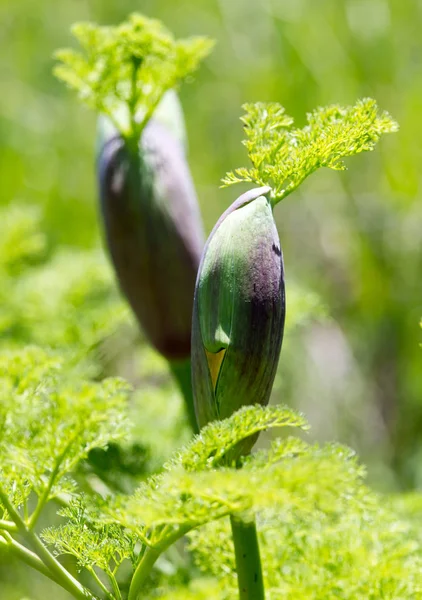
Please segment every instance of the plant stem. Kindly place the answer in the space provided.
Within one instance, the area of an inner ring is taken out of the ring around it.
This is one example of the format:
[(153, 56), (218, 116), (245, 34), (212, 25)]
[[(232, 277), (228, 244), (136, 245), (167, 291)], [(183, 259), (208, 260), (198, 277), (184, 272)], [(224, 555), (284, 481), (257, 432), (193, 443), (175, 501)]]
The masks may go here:
[(169, 364), (172, 372), (177, 382), (184, 399), (187, 412), (190, 424), (194, 433), (199, 433), (199, 431), (195, 413), (191, 377), (191, 360), (189, 358), (183, 361), (170, 361)]
[(261, 564), (258, 540), (255, 519), (244, 521), (237, 516), (231, 515), (230, 518), (235, 552), (237, 576), (238, 576), (239, 600), (265, 600), (265, 595)]
[(154, 547), (147, 547), (142, 557), (135, 570), (129, 589), (128, 600), (138, 600), (142, 585), (150, 573), (153, 566), (161, 554), (171, 545), (186, 534), (193, 526), (186, 526), (181, 528), (169, 535)]
[(36, 554), (32, 552), (24, 546), (20, 544), (10, 536), (9, 536), (3, 540), (1, 535), (0, 538), (0, 545), (4, 545), (5, 548), (9, 550), (18, 558), (34, 569), (36, 570), (56, 583), (59, 583), (54, 576)]
[(101, 588), (105, 595), (109, 600), (113, 600), (113, 596), (109, 591), (105, 585), (95, 571), (94, 567), (90, 567), (86, 569), (92, 576), (95, 580), (100, 588)]
[(161, 92), (149, 109), (145, 114), (139, 126), (139, 134), (142, 132), (152, 116), (166, 92), (174, 87), (176, 83), (176, 79), (171, 81), (167, 82), (166, 86), (162, 86)]
[(16, 524), (13, 522), (5, 520), (0, 520), (0, 530), (3, 530), (8, 532), (13, 533), (18, 531)]
[(33, 548), (36, 554), (51, 573), (57, 583), (58, 583), (72, 595), (79, 600), (92, 600), (96, 597), (71, 575), (55, 558), (44, 545), (36, 534), (30, 530), (17, 510), (10, 501), (6, 494), (0, 486), (0, 499), (21, 534)]
[(28, 529), (33, 529), (44, 507), (49, 500), (49, 496), (59, 474), (60, 468), (67, 454), (71, 448), (79, 432), (75, 432), (59, 456), (56, 460), (55, 464), (42, 494), (39, 498), (35, 509), (28, 522)]
[(29, 532), (28, 539), (32, 544), (37, 553), (41, 559), (57, 578), (61, 585), (71, 593), (75, 598), (83, 600), (89, 599), (91, 600), (96, 597), (69, 573), (53, 555), (49, 551), (34, 532)]
[(108, 576), (114, 592), (116, 600), (122, 600), (122, 596), (120, 590), (120, 589), (115, 576), (112, 572), (108, 572), (107, 574)]
[(36, 507), (29, 520), (28, 527), (29, 529), (33, 529), (45, 505), (48, 501), (51, 490), (54, 484), (59, 472), (60, 466), (70, 446), (68, 445), (57, 461), (53, 470), (51, 473), (46, 486), (44, 489), (43, 493), (38, 499)]
[(139, 136), (141, 132), (139, 125), (136, 120), (137, 105), (139, 93), (137, 89), (138, 77), (139, 72), (142, 66), (143, 59), (138, 57), (132, 56), (132, 66), (131, 87), (130, 98), (128, 102), (129, 116), (130, 121), (129, 128), (130, 133), (129, 136), (135, 144), (135, 149), (138, 146)]
[(140, 589), (151, 570), (154, 564), (162, 552), (159, 549), (148, 547), (145, 552), (142, 559), (135, 570), (129, 589), (128, 600), (138, 600)]

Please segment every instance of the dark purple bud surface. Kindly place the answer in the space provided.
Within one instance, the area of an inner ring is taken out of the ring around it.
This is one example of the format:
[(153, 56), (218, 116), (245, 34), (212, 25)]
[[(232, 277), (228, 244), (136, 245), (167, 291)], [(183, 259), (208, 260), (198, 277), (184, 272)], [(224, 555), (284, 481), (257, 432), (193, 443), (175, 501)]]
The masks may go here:
[(195, 281), (203, 244), (203, 230), (195, 192), (182, 144), (165, 125), (153, 119), (146, 126), (137, 149), (129, 149), (122, 138), (117, 134), (106, 141), (100, 150), (98, 161), (98, 174), (101, 208), (107, 245), (121, 288), (145, 333), (155, 348), (169, 360), (185, 359), (190, 356), (191, 318)]
[[(243, 195), (223, 214), (211, 234), (206, 244), (198, 274), (195, 292), (192, 332), (192, 378), (196, 416), (200, 427), (213, 420), (227, 418), (244, 405), (268, 403), (278, 363), (284, 330), (285, 306), (284, 272), (281, 248), (270, 201), (265, 195), (269, 193), (270, 188), (258, 188)], [(255, 440), (247, 440), (241, 452), (249, 450)]]

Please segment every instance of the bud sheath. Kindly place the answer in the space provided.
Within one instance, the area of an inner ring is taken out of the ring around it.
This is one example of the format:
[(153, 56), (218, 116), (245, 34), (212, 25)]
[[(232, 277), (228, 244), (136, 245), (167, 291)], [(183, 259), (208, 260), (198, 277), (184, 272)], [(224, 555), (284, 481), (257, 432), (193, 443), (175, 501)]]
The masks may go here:
[(284, 271), (279, 239), (272, 212), (271, 202), (266, 197), (271, 188), (264, 187), (252, 190), (241, 196), (221, 217), (211, 234), (206, 245), (197, 277), (194, 304), (192, 334), (192, 377), (196, 415), (200, 427), (213, 420), (226, 418), (244, 405), (268, 403), (278, 363), (283, 334), (285, 314)]
[(107, 244), (121, 288), (151, 343), (169, 360), (188, 359), (190, 352), (191, 320), (192, 302), (196, 275), (203, 245), (203, 231), (195, 192), (181, 142), (160, 121), (152, 119), (147, 125), (142, 135), (140, 144), (133, 149), (117, 133), (104, 142), (100, 151), (98, 166), (101, 205)]

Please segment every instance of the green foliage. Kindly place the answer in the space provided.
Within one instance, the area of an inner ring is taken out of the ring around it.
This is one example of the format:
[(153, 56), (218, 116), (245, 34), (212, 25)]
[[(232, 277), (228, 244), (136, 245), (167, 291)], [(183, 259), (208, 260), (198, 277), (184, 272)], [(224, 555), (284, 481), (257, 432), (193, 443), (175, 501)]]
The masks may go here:
[(204, 37), (193, 37), (178, 41), (160, 21), (151, 19), (139, 14), (132, 14), (127, 21), (116, 27), (103, 27), (88, 23), (80, 23), (73, 26), (72, 31), (82, 47), (83, 53), (69, 49), (57, 51), (56, 56), (62, 63), (55, 68), (55, 74), (77, 92), (80, 99), (90, 107), (109, 116), (124, 136), (137, 139), (166, 91), (175, 88), (194, 71), (211, 50), (214, 42)]
[[(177, 506), (175, 487), (184, 486), (182, 518), (188, 519), (193, 513), (199, 524), (220, 516), (226, 510), (257, 511), (267, 598), (345, 598), (418, 598), (422, 593), (422, 588), (417, 574), (422, 565), (420, 536), (407, 520), (408, 506), (399, 515), (363, 485), (362, 478), (364, 472), (350, 451), (339, 446), (314, 447), (297, 438), (277, 439), (269, 450), (263, 450), (248, 458), (241, 470), (207, 468), (206, 472), (187, 478), (183, 472), (177, 472), (177, 479), (165, 487), (165, 494), (172, 494), (172, 504)], [(197, 566), (208, 579), (196, 580), (188, 587), (174, 587), (157, 596), (161, 598), (202, 598), (201, 588), (208, 591), (210, 597), (227, 600), (236, 596), (236, 575), (230, 528), (226, 519), (193, 529), (189, 535)], [(204, 448), (199, 437), (180, 457), (182, 463), (195, 447), (202, 455), (212, 454), (216, 448), (206, 442), (222, 428), (222, 423), (209, 425)], [(241, 413), (224, 423), (228, 427), (240, 427)], [(259, 421), (262, 417), (261, 409), (250, 408), (249, 417), (255, 410)], [(287, 411), (284, 421), (291, 422), (292, 415)], [(201, 504), (193, 503), (194, 496), (201, 499)], [(417, 505), (420, 513), (420, 498), (411, 506)], [(158, 504), (163, 501), (158, 494), (155, 498)], [(250, 431), (246, 425), (244, 432), (246, 436)]]
[[(93, 171), (94, 120), (88, 111), (80, 110), (73, 96), (50, 75), (51, 51), (58, 46), (74, 46), (68, 31), (73, 20), (87, 20), (103, 24), (116, 24), (126, 19), (128, 11), (141, 10), (164, 21), (181, 38), (196, 33), (218, 38), (218, 45), (200, 74), (198, 84), (184, 86), (181, 97), (188, 120), (191, 165), (199, 192), (207, 232), (233, 199), (234, 188), (215, 192), (215, 183), (222, 174), (238, 165), (248, 166), (234, 130), (241, 101), (278, 100), (301, 128), (306, 111), (335, 102), (346, 105), (361, 97), (372, 96), (400, 122), (400, 135), (386, 136), (379, 151), (357, 157), (347, 172), (333, 173), (323, 170), (300, 190), (301, 201), (285, 204), (277, 215), (287, 262), (287, 275), (309, 289), (317, 290), (334, 319), (331, 325), (341, 331), (352, 360), (353, 382), (347, 377), (333, 383), (331, 369), (314, 369), (306, 361), (309, 337), (316, 335), (313, 323), (300, 334), (294, 354), (298, 368), (291, 372), (283, 355), (280, 367), (283, 380), (291, 379), (291, 389), (273, 393), (274, 400), (304, 408), (304, 397), (317, 408), (307, 413), (313, 424), (313, 435), (331, 439), (335, 434), (353, 445), (371, 462), (371, 477), (387, 488), (399, 479), (399, 486), (419, 486), (421, 460), (413, 455), (420, 439), (422, 385), (419, 344), (415, 342), (415, 307), (420, 305), (420, 232), (422, 228), (421, 176), (420, 161), (422, 74), (418, 61), (420, 4), (390, 0), (347, 1), (327, 0), (322, 4), (313, 0), (270, 2), (267, 6), (252, 0), (237, 3), (214, 0), (192, 4), (191, 0), (151, 2), (134, 6), (130, 1), (77, 3), (73, 0), (35, 2), (6, 0), (2, 4), (4, 54), (0, 56), (5, 90), (0, 99), (2, 205), (16, 200), (45, 207), (43, 233), (73, 247), (92, 245), (98, 236)], [(376, 426), (378, 408), (385, 403), (398, 419), (383, 430)], [(350, 431), (350, 411), (355, 410), (359, 434)], [(0, 311), (9, 303), (0, 285)], [(361, 398), (366, 412), (356, 408), (355, 397)], [(288, 318), (290, 322), (294, 306), (289, 295)], [(22, 595), (36, 595), (22, 585)], [(324, 399), (323, 407), (312, 398)], [(59, 318), (50, 319), (55, 328)], [(328, 330), (325, 323), (317, 331)]]
[(124, 528), (126, 548), (118, 556), (130, 558), (135, 537), (156, 548), (166, 548), (168, 543), (188, 531), (196, 563), (207, 578), (165, 591), (164, 584), (149, 597), (165, 598), (190, 597), (200, 599), (206, 592), (214, 598), (229, 599), (235, 596), (236, 576), (228, 521), (221, 518), (237, 512), (257, 513), (268, 598), (378, 598), (417, 597), (422, 593), (417, 574), (422, 565), (419, 542), (409, 523), (390, 508), (381, 508), (381, 501), (363, 485), (364, 471), (350, 450), (334, 445), (322, 447), (311, 445), (296, 437), (278, 438), (269, 449), (260, 451), (244, 460), (243, 468), (216, 467), (213, 457), (222, 449), (219, 435), (223, 437), (226, 450), (230, 448), (229, 431), (236, 430), (232, 437), (237, 440), (250, 434), (254, 417), (256, 427), (286, 426), (304, 428), (303, 418), (282, 407), (247, 407), (223, 422), (211, 424), (167, 465), (164, 473), (149, 480), (131, 497), (122, 497), (102, 508), (110, 525), (97, 530), (74, 510), (61, 512), (71, 521), (66, 526), (48, 532), (44, 537), (60, 552), (69, 552), (79, 558), (84, 543), (93, 563), (99, 566), (110, 563), (116, 526)]
[(11, 276), (19, 274), (29, 265), (35, 264), (44, 258), (47, 250), (47, 237), (41, 228), (42, 212), (38, 206), (25, 205), (16, 203), (10, 206), (8, 210), (1, 210), (0, 215), (0, 273)]
[(2, 466), (0, 484), (4, 490), (12, 490), (21, 499), (20, 504), (28, 499), (30, 493), (34, 492), (46, 502), (69, 490), (67, 477), (92, 448), (106, 446), (109, 442), (118, 440), (124, 436), (127, 423), (123, 415), (123, 409), (129, 386), (121, 380), (109, 379), (99, 383), (80, 380), (81, 371), (65, 369), (65, 360), (56, 353), (32, 347), (20, 351), (4, 352), (0, 355), (0, 385), (2, 400), (0, 407), (0, 462)]
[[(89, 577), (83, 594), (118, 599), (139, 571), (146, 598), (234, 598), (236, 584), (233, 553), (227, 516), (234, 514), (257, 518), (268, 598), (416, 598), (420, 596), (421, 540), (418, 525), (418, 501), (389, 503), (370, 492), (363, 482), (364, 471), (351, 451), (339, 445), (318, 446), (302, 439), (308, 427), (304, 417), (285, 407), (246, 407), (226, 421), (211, 424), (168, 461), (175, 444), (186, 442), (180, 406), (162, 359), (142, 345), (134, 361), (142, 386), (127, 406), (128, 385), (118, 379), (92, 380), (111, 348), (114, 354), (127, 351), (127, 345), (115, 347), (121, 327), (127, 336), (131, 325), (103, 257), (97, 250), (79, 251), (56, 248), (44, 231), (42, 211), (27, 211), (16, 204), (1, 216), (2, 250), (1, 268), (3, 328), (0, 359), (0, 548), (14, 554), (79, 597), (78, 587), (54, 573), (40, 558), (49, 546), (56, 555), (70, 554)], [(241, 439), (269, 428), (285, 430), (289, 433), (234, 465), (228, 459), (231, 450)], [(303, 287), (293, 286), (294, 307), (290, 331), (315, 316), (324, 317), (326, 312), (317, 296)], [(42, 531), (42, 549), (27, 556), (34, 543), (33, 533), (51, 499), (66, 506), (58, 511), (62, 523)], [(178, 567), (169, 548), (188, 532), (195, 566)], [(147, 478), (132, 495), (133, 479), (159, 468), (166, 459), (163, 471)], [(164, 565), (150, 571), (156, 557), (165, 553)], [(88, 454), (96, 458), (86, 463)]]
[(287, 407), (281, 405), (266, 407), (258, 406), (246, 406), (237, 411), (231, 418), (219, 422), (215, 422), (203, 428), (200, 435), (183, 454), (181, 458), (184, 468), (188, 471), (210, 469), (225, 463), (226, 454), (243, 439), (270, 428), (294, 427), (304, 430), (309, 429), (304, 417), (296, 413)]
[[(417, 537), (406, 521), (398, 519), (397, 515), (382, 508), (378, 502), (368, 498), (364, 509), (357, 511), (355, 506), (345, 504), (342, 513), (324, 514), (316, 509), (312, 516), (312, 526), (309, 525), (309, 516), (297, 509), (288, 515), (267, 511), (259, 522), (260, 540), (267, 595), (269, 599), (314, 599), (333, 598), (365, 600), (369, 598), (421, 598), (422, 590), (417, 573), (421, 566), (420, 546)], [(214, 526), (209, 526), (191, 533), (191, 549), (194, 553), (197, 564), (204, 575), (217, 577), (221, 587), (215, 598), (227, 600), (235, 596), (235, 576), (233, 554), (228, 523), (221, 522)], [(215, 554), (214, 547), (220, 548)]]
[[(58, 555), (70, 554), (91, 578), (85, 593), (120, 599), (123, 572), (128, 578), (128, 563), (133, 565), (128, 585), (133, 587), (134, 574), (141, 573), (141, 587), (148, 598), (207, 597), (226, 599), (235, 597), (236, 576), (227, 516), (257, 517), (268, 598), (398, 598), (417, 598), (421, 593), (418, 574), (422, 565), (421, 542), (415, 516), (410, 521), (406, 515), (420, 513), (420, 501), (384, 503), (364, 485), (365, 471), (350, 450), (338, 445), (317, 446), (291, 434), (274, 439), (270, 446), (242, 459), (242, 464), (230, 465), (225, 458), (236, 443), (256, 432), (271, 428), (300, 433), (308, 429), (305, 418), (286, 407), (245, 407), (225, 421), (212, 423), (165, 464), (163, 472), (148, 478), (133, 494), (83, 494), (78, 484), (69, 479), (78, 464), (92, 448), (116, 442), (127, 430), (125, 399), (128, 389), (122, 381), (109, 379), (99, 383), (84, 381), (80, 365), (70, 365), (56, 352), (29, 346), (26, 350), (3, 352), (0, 358), (0, 386), (2, 398), (0, 413), (0, 507), (0, 545), (21, 557), (24, 547), (15, 540), (16, 509), (30, 535), (48, 501), (57, 498), (67, 505), (58, 512), (64, 524), (43, 530), (42, 539)], [(153, 579), (149, 579), (154, 561), (188, 531), (194, 561), (204, 576), (182, 584), (177, 572), (170, 579), (158, 566)], [(44, 572), (45, 568), (31, 554), (32, 566)], [(28, 501), (33, 493), (39, 498), (33, 509)]]
[[(125, 558), (133, 557), (133, 550), (136, 540), (150, 547), (163, 550), (173, 541), (191, 529), (216, 521), (227, 515), (245, 511), (261, 514), (266, 523), (270, 518), (293, 525), (298, 514), (302, 516), (303, 526), (311, 527), (315, 512), (325, 519), (336, 520), (348, 510), (358, 514), (370, 506), (373, 499), (362, 483), (363, 471), (350, 451), (338, 446), (319, 447), (310, 445), (296, 438), (277, 439), (270, 449), (261, 451), (245, 460), (243, 468), (216, 467), (216, 457), (223, 447), (227, 452), (233, 443), (249, 436), (253, 431), (273, 427), (294, 427), (302, 429), (307, 425), (302, 417), (283, 407), (246, 407), (225, 421), (211, 424), (171, 461), (166, 466), (162, 474), (151, 478), (141, 485), (133, 496), (122, 496), (104, 503), (96, 501), (97, 508), (87, 508), (79, 503), (60, 513), (68, 520), (67, 524), (57, 529), (50, 529), (42, 535), (60, 553), (69, 553), (75, 556), (81, 566), (95, 566), (108, 570), (112, 561), (116, 565)], [(120, 527), (125, 547), (118, 546), (115, 537)], [(221, 544), (217, 542), (213, 554), (221, 552)], [(82, 556), (85, 545), (91, 562)]]
[(48, 236), (43, 225), (43, 214), (39, 207), (12, 204), (9, 208), (0, 210), (0, 346), (19, 347), (22, 343), (61, 348), (86, 355), (87, 349), (93, 348), (124, 324), (129, 324), (128, 311), (117, 295), (112, 272), (103, 255), (97, 250), (72, 250), (68, 248), (54, 249), (52, 235)]
[[(121, 598), (113, 573), (118, 563), (123, 598), (126, 593), (130, 559), (139, 564), (149, 549), (166, 552), (142, 598), (216, 600), (235, 596), (234, 559), (226, 517), (231, 508), (257, 514), (268, 598), (403, 598), (420, 599), (421, 542), (419, 493), (391, 498), (374, 496), (362, 483), (362, 469), (348, 450), (336, 446), (318, 447), (298, 437), (283, 437), (245, 460), (240, 470), (224, 465), (225, 450), (216, 446), (220, 433), (229, 446), (240, 436), (241, 421), (232, 421), (207, 431), (168, 463), (163, 473), (147, 481), (134, 496), (112, 497), (111, 490), (137, 459), (126, 452), (134, 438), (141, 445), (140, 474), (159, 469), (177, 444), (186, 443), (180, 400), (159, 357), (143, 345), (132, 353), (136, 328), (118, 294), (109, 268), (100, 251), (75, 249), (78, 244), (94, 241), (91, 179), (85, 166), (91, 162), (91, 132), (70, 105), (56, 106), (56, 92), (40, 58), (56, 44), (55, 33), (66, 28), (74, 3), (65, 0), (62, 12), (40, 6), (39, 27), (6, 28), (8, 90), (1, 100), (3, 202), (30, 195), (37, 205), (14, 204), (0, 215), (0, 338), (2, 374), (0, 380), (0, 477), (12, 503), (29, 527), (50, 516), (37, 501), (61, 493), (55, 500), (72, 503), (61, 512), (62, 526), (45, 530), (44, 539), (59, 554), (70, 553), (90, 575), (95, 597)], [(418, 225), (420, 216), (414, 199), (419, 188), (418, 136), (420, 80), (417, 64), (405, 55), (414, 28), (404, 29), (417, 10), (404, 3), (351, 3), (346, 12), (333, 0), (324, 9), (307, 0), (298, 4), (280, 2), (263, 13), (256, 2), (222, 11), (216, 2), (190, 13), (217, 28), (225, 48), (239, 48), (239, 26), (244, 32), (256, 25), (253, 36), (242, 38), (242, 52), (219, 55), (218, 67), (205, 75), (205, 85), (184, 99), (190, 107), (192, 146), (202, 148), (195, 158), (210, 222), (220, 212), (211, 183), (229, 157), (230, 143), (221, 145), (221, 153), (212, 152), (216, 140), (225, 135), (239, 96), (251, 97), (258, 85), (263, 96), (277, 94), (298, 114), (337, 95), (364, 94), (370, 88), (401, 111), (402, 139), (382, 164), (359, 170), (335, 189), (336, 205), (327, 198), (317, 206), (323, 225), (316, 233), (325, 243), (308, 247), (290, 220), (283, 233), (291, 254), (304, 255), (319, 278), (322, 262), (331, 290), (322, 290), (323, 302), (311, 291), (316, 282), (303, 283), (303, 273), (296, 271), (300, 287), (289, 291), (289, 330), (324, 314), (324, 305), (332, 306), (346, 334), (354, 331), (365, 347), (365, 377), (372, 377), (364, 396), (371, 402), (369, 389), (381, 389), (377, 378), (397, 364), (392, 393), (404, 415), (402, 437), (412, 452), (421, 426), (415, 415), (420, 387), (420, 356), (413, 360), (415, 320), (409, 290), (418, 290)], [(125, 429), (125, 439), (113, 441), (114, 429), (98, 433), (100, 457), (118, 447), (111, 486), (104, 485), (86, 463), (74, 473), (75, 462), (96, 440), (81, 436), (64, 467), (69, 468), (45, 496), (54, 461), (41, 447), (43, 439), (52, 452), (59, 451), (72, 426), (108, 410), (107, 396), (126, 392), (119, 382), (93, 383), (91, 379), (117, 370), (134, 381), (139, 388), (128, 409), (133, 430)], [(0, 584), (2, 598), (62, 598), (55, 582), (46, 580), (45, 588), (25, 570), (17, 571), (10, 558), (11, 553), (49, 577), (52, 572), (13, 543), (17, 542), (41, 553), (33, 539), (18, 533), (7, 509), (0, 513)], [(204, 523), (189, 534), (197, 569), (180, 559), (181, 548), (164, 548), (193, 523)], [(24, 0), (7, 7), (7, 12), (22, 23), (38, 9)], [(387, 36), (382, 35), (382, 19), (355, 20), (359, 11), (384, 9)], [(251, 412), (242, 416), (249, 421), (243, 436), (275, 414)], [(275, 61), (266, 51), (268, 39), (282, 49)], [(342, 242), (335, 241), (336, 256), (332, 256), (332, 231), (340, 231)], [(97, 18), (115, 18), (103, 2)], [(366, 195), (349, 197), (344, 188), (349, 184)], [(308, 216), (312, 222), (313, 191), (310, 187)], [(60, 429), (58, 440), (51, 440), (54, 421)], [(8, 427), (10, 446), (3, 444), (1, 435)], [(72, 243), (73, 248), (57, 247), (57, 239)], [(94, 568), (106, 574), (98, 585)], [(94, 415), (84, 412), (85, 396)], [(154, 501), (163, 503), (163, 520)], [(326, 421), (316, 394), (320, 419)], [(82, 496), (80, 488), (91, 490), (89, 496)], [(303, 367), (299, 377), (310, 380)], [(397, 455), (403, 446), (389, 447)], [(361, 301), (354, 307), (357, 288)], [(207, 105), (208, 113), (195, 109)], [(286, 422), (296, 417), (285, 413)]]
[(136, 528), (142, 525), (146, 531), (164, 526), (171, 526), (177, 530), (193, 527), (214, 520), (238, 510), (242, 510), (260, 503), (267, 504), (277, 484), (270, 475), (267, 480), (262, 473), (261, 486), (270, 486), (267, 498), (262, 487), (259, 499), (254, 497), (256, 488), (250, 485), (251, 479), (250, 471), (224, 467), (224, 457), (236, 443), (256, 432), (271, 428), (290, 427), (306, 428), (304, 418), (285, 407), (264, 407), (256, 406), (243, 408), (227, 420), (210, 424), (189, 444), (170, 461), (166, 463), (164, 473), (154, 477), (139, 488), (133, 498), (126, 499), (120, 523), (127, 527)]
[[(128, 311), (117, 296), (111, 271), (103, 256), (96, 251), (72, 252), (64, 250), (54, 255), (48, 263), (30, 270), (13, 285), (12, 292), (15, 302), (7, 304), (10, 311), (8, 329), (5, 333), (15, 339), (19, 336), (33, 343), (57, 347), (82, 348), (86, 349), (97, 344), (103, 339), (117, 330), (119, 326), (128, 321)], [(61, 319), (54, 319), (60, 313)]]
[(355, 106), (345, 107), (334, 105), (317, 109), (307, 115), (307, 125), (301, 129), (292, 129), (293, 119), (285, 114), (285, 110), (279, 103), (259, 103), (242, 105), (246, 113), (242, 118), (247, 139), (243, 142), (247, 149), (249, 158), (252, 164), (252, 168), (238, 168), (233, 172), (229, 172), (223, 180), (225, 186), (241, 182), (248, 182), (263, 186), (271, 186), (274, 202), (280, 201), (293, 191), (311, 174), (319, 168), (326, 167), (337, 170), (347, 169), (342, 158), (364, 152), (373, 150), (380, 137), (384, 133), (397, 131), (398, 125), (386, 111), (378, 115), (377, 103), (371, 99), (358, 100)]
[(89, 512), (81, 497), (57, 513), (66, 519), (66, 523), (60, 527), (43, 530), (42, 538), (47, 544), (55, 547), (57, 555), (69, 554), (75, 557), (80, 568), (90, 569), (97, 567), (105, 572), (115, 572), (125, 559), (133, 560), (135, 555), (135, 537), (118, 525), (104, 523), (100, 516), (93, 511)]

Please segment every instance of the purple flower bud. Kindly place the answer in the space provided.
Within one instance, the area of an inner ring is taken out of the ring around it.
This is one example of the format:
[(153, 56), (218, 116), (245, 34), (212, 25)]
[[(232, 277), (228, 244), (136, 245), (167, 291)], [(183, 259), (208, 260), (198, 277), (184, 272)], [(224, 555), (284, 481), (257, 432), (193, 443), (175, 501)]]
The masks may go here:
[(195, 280), (203, 244), (203, 230), (195, 192), (182, 144), (165, 125), (152, 118), (143, 132), (138, 149), (129, 149), (121, 136), (116, 133), (101, 143), (98, 164), (98, 173), (101, 207), (107, 244), (120, 286), (146, 335), (157, 350), (170, 360), (186, 359), (190, 355), (191, 318)]
[[(266, 405), (269, 399), (278, 363), (284, 329), (285, 307), (284, 273), (281, 248), (270, 201), (266, 196), (271, 188), (265, 187), (252, 190), (241, 196), (220, 218), (206, 244), (199, 269), (195, 291), (192, 333), (192, 379), (196, 416), (200, 427), (213, 420), (227, 418), (243, 405), (259, 404)], [(255, 440), (247, 440), (242, 447), (242, 452), (248, 451)]]

